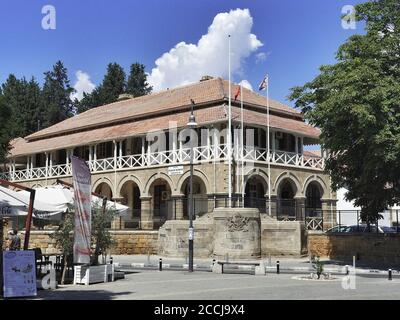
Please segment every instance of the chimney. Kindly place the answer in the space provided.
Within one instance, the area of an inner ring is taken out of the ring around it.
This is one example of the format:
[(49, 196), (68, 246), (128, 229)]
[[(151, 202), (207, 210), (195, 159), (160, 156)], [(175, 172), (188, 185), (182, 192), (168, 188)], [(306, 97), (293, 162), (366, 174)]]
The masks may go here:
[(125, 94), (120, 94), (117, 99), (117, 101), (120, 101), (132, 99), (135, 97), (133, 95), (124, 93)]
[(201, 82), (213, 79), (214, 77), (207, 75), (205, 75), (200, 79), (200, 83)]

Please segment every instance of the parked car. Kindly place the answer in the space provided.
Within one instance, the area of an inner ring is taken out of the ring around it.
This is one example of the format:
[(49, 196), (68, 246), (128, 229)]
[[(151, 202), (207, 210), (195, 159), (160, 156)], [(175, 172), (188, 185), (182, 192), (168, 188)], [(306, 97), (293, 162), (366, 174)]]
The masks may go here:
[(378, 232), (376, 225), (371, 224), (369, 227), (367, 224), (360, 224), (358, 225), (346, 225), (336, 226), (325, 231), (327, 233), (364, 233), (368, 232), (373, 233), (396, 233), (398, 228), (394, 227), (382, 226), (378, 226)]
[(341, 226), (336, 226), (329, 229), (324, 232), (326, 233), (337, 233), (346, 232), (346, 229), (350, 226), (344, 225), (339, 225)]

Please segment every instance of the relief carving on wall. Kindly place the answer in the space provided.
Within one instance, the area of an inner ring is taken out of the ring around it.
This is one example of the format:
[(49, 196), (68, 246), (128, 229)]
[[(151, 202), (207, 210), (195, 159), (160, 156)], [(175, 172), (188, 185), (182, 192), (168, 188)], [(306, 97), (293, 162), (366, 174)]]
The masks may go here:
[(236, 214), (232, 217), (227, 219), (227, 223), (228, 229), (229, 232), (233, 232), (240, 231), (247, 232), (249, 227), (248, 225), (249, 223), (249, 219), (248, 217), (244, 217), (239, 214)]

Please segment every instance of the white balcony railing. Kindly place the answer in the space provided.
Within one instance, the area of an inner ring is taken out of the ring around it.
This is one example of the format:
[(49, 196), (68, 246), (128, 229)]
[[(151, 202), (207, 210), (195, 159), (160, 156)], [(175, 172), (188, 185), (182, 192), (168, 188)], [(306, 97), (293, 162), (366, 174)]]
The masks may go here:
[[(172, 165), (188, 163), (190, 160), (190, 147), (183, 149), (122, 156), (88, 161), (89, 169), (94, 173), (131, 169), (163, 165)], [(241, 148), (232, 148), (233, 158), (240, 162), (268, 163), (269, 159), (271, 164), (286, 166), (291, 166), (321, 170), (324, 168), (324, 158), (316, 156), (307, 156), (300, 154), (281, 151), (277, 151), (268, 153), (266, 149), (258, 148), (244, 148), (242, 157), (242, 152)], [(1, 173), (1, 177), (13, 181), (19, 181), (62, 177), (71, 175), (71, 168), (70, 164), (62, 164), (53, 166), (33, 168), (13, 171), (9, 173)], [(193, 157), (195, 162), (211, 162), (215, 160), (223, 160), (228, 158), (228, 149), (226, 145), (220, 145), (218, 146), (202, 146), (193, 148)]]

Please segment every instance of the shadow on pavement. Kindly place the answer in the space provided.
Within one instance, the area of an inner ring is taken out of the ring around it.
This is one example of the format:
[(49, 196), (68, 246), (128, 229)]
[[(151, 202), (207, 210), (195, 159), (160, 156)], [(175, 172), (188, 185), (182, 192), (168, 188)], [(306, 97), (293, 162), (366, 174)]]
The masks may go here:
[(126, 292), (112, 292), (104, 290), (84, 290), (86, 289), (80, 290), (81, 289), (72, 290), (68, 289), (68, 290), (57, 289), (55, 290), (39, 290), (36, 297), (30, 298), (33, 300), (94, 300), (113, 300), (116, 296), (128, 295), (134, 293), (136, 293), (132, 291)]

